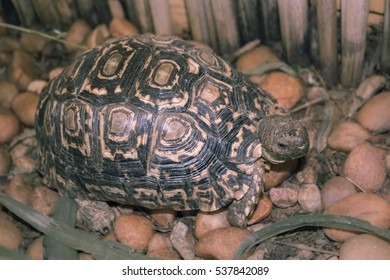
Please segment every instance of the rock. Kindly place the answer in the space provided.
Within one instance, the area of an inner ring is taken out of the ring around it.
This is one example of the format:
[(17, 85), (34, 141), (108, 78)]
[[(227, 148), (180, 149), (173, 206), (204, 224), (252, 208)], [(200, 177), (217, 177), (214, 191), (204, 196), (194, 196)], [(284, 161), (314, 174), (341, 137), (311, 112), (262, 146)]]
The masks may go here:
[(4, 191), (4, 193), (8, 195), (18, 201), (24, 204), (28, 205), (31, 196), (33, 191), (33, 188), (29, 186), (24, 182), (23, 177), (22, 175), (15, 175), (10, 181), (9, 185), (8, 186)]
[(353, 148), (360, 144), (364, 143), (368, 138), (369, 140), (370, 135), (369, 131), (363, 127), (359, 124), (351, 121), (342, 121), (335, 126), (332, 131), (328, 138), (328, 143), (329, 147), (335, 150), (346, 152), (350, 152)]
[(303, 94), (303, 85), (299, 79), (291, 75), (281, 72), (272, 72), (265, 77), (260, 84), (260, 87), (269, 92), (279, 103), (280, 107), (289, 110), (294, 107), (297, 102), (302, 98)]
[(126, 35), (132, 35), (139, 34), (139, 31), (137, 27), (133, 24), (127, 20), (123, 18), (115, 18), (113, 19), (112, 19), (109, 26), (109, 30), (112, 36), (115, 37), (120, 37)]
[(202, 236), (208, 232), (215, 229), (220, 228), (229, 227), (230, 225), (227, 218), (227, 208), (223, 208), (216, 211), (211, 212), (207, 212), (199, 211), (196, 217), (195, 224), (195, 237), (199, 239)]
[(43, 37), (37, 34), (29, 33), (22, 32), (21, 35), (20, 42), (23, 49), (27, 52), (33, 54), (37, 53), (42, 51), (44, 47), (49, 41), (49, 39)]
[[(85, 44), (86, 39), (91, 31), (91, 29), (87, 22), (83, 20), (78, 19), (72, 24), (66, 36), (65, 41), (68, 43), (81, 46)], [(65, 48), (70, 52), (75, 52), (80, 49), (76, 47), (72, 46), (68, 44), (64, 44)]]
[(329, 208), (332, 204), (341, 199), (350, 195), (357, 193), (357, 191), (354, 185), (349, 181), (345, 178), (341, 176), (335, 176), (326, 182), (321, 190), (321, 195), (322, 205), (324, 209), (325, 209)]
[(177, 214), (177, 212), (173, 210), (169, 209), (159, 209), (157, 210), (151, 210), (149, 211), (150, 215), (152, 218), (158, 225), (159, 226), (166, 228), (168, 228), (172, 226), (176, 218)]
[(175, 249), (180, 255), (183, 259), (187, 260), (191, 260), (194, 259), (195, 255), (194, 250), (195, 244), (196, 242), (193, 233), (189, 227), (189, 226), (182, 222), (177, 222), (174, 226), (171, 233), (170, 238), (171, 242)]
[[(341, 215), (363, 219), (380, 228), (387, 229), (390, 227), (390, 206), (387, 201), (378, 195), (366, 193), (356, 193), (343, 198), (332, 204), (329, 208), (324, 211), (324, 214)], [(355, 233), (345, 230), (327, 228), (324, 231), (329, 238), (336, 241), (345, 241), (357, 235)]]
[(273, 52), (268, 46), (262, 45), (250, 51), (245, 53), (237, 59), (236, 63), (236, 67), (239, 71), (243, 71), (242, 72), (251, 70), (262, 64), (272, 62), (279, 62), (280, 60)]
[(255, 209), (248, 222), (248, 225), (252, 225), (257, 223), (263, 220), (269, 216), (271, 214), (272, 210), (272, 203), (270, 199), (263, 193), (261, 196), (259, 201)]
[(297, 160), (290, 160), (283, 163), (277, 164), (272, 164), (270, 170), (267, 170), (264, 176), (265, 184), (265, 189), (268, 190), (279, 185), (285, 180), (290, 177), (295, 170), (297, 166)]
[(132, 248), (138, 252), (144, 252), (147, 248), (148, 244), (154, 233), (153, 228), (153, 223), (148, 219), (146, 217), (134, 214), (126, 214), (121, 216), (114, 222), (114, 230), (118, 241)]
[(63, 67), (57, 67), (53, 69), (49, 72), (48, 77), (49, 75), (49, 80), (53, 80), (54, 79), (62, 73), (64, 69)]
[(160, 250), (148, 252), (147, 255), (147, 256), (158, 259), (165, 260), (178, 260), (182, 259), (180, 257), (175, 251), (167, 249), (163, 249), (165, 250)]
[(11, 105), (12, 101), (17, 94), (18, 94), (18, 90), (15, 84), (5, 81), (0, 81), (0, 105), (6, 108), (11, 108)]
[(287, 208), (292, 206), (296, 204), (298, 200), (298, 188), (293, 186), (288, 186), (284, 187), (272, 188), (269, 193), (270, 197), (270, 199), (274, 205), (280, 208)]
[(11, 159), (9, 154), (7, 150), (6, 149), (0, 148), (0, 176), (7, 176), (11, 165)]
[(0, 107), (0, 144), (4, 144), (9, 142), (19, 133), (20, 129), (20, 124), (18, 118), (8, 109), (1, 106)]
[(14, 98), (11, 105), (12, 109), (21, 122), (27, 126), (32, 127), (34, 126), (34, 122), (37, 105), (39, 100), (39, 96), (37, 94), (30, 92), (24, 92), (26, 93), (19, 94)]
[(89, 48), (93, 48), (101, 45), (110, 37), (110, 33), (106, 24), (101, 24), (94, 28), (87, 40), (87, 45)]
[(246, 229), (242, 229), (235, 227), (229, 227), (225, 228), (221, 228), (213, 230), (203, 235), (195, 247), (195, 252), (197, 256), (207, 259), (213, 259), (226, 260), (233, 259), (234, 255), (244, 240), (250, 236), (250, 231)]
[(79, 255), (79, 260), (94, 260), (93, 256), (90, 254), (82, 252), (80, 252)]
[(360, 234), (348, 240), (341, 246), (339, 259), (342, 260), (390, 260), (390, 242), (384, 240), (375, 236), (368, 234)]
[(14, 160), (13, 161), (14, 168), (20, 173), (29, 173), (35, 171), (36, 167), (36, 161), (32, 158), (28, 156), (21, 156)]
[(251, 255), (246, 259), (248, 260), (263, 260), (266, 252), (265, 253), (265, 249), (256, 249), (256, 251)]
[(296, 178), (300, 183), (305, 184), (314, 184), (317, 182), (318, 176), (317, 172), (318, 173), (314, 167), (309, 163), (305, 165), (305, 166), (302, 170), (296, 173)]
[(149, 243), (147, 256), (154, 257), (154, 258), (172, 260), (176, 259), (180, 259), (180, 258), (179, 254), (175, 251), (171, 242), (168, 236), (165, 236), (159, 233), (155, 233)]
[(321, 200), (321, 194), (320, 190), (316, 184), (306, 184), (299, 190), (298, 197), (298, 202), (303, 210), (307, 211), (308, 212), (316, 212), (321, 210), (322, 209)]
[(357, 119), (360, 124), (366, 128), (371, 131), (378, 132), (385, 131), (390, 129), (390, 90), (376, 95), (371, 98), (360, 110), (357, 115)]
[(385, 154), (381, 149), (374, 147), (367, 143), (368, 144), (362, 144), (355, 147), (348, 156), (344, 164), (343, 169), (344, 176), (350, 179), (366, 192), (375, 192), (382, 188), (386, 179), (386, 170), (384, 158)]
[(27, 89), (28, 92), (32, 92), (37, 94), (41, 94), (42, 90), (47, 86), (48, 82), (44, 80), (33, 80), (28, 84)]
[(43, 252), (43, 242), (42, 244), (43, 239), (43, 235), (33, 241), (29, 246), (26, 253), (31, 259), (38, 260), (42, 260), (44, 259)]
[(34, 62), (33, 57), (29, 54), (21, 50), (17, 50), (13, 52), (13, 56), (11, 65), (9, 69), (8, 77), (8, 81), (15, 84), (19, 90), (26, 90), (27, 86), (34, 78)]
[(44, 186), (37, 186), (39, 187), (35, 187), (30, 199), (30, 206), (44, 215), (49, 216), (53, 214), (58, 198), (58, 193)]
[(18, 250), (23, 241), (22, 236), (22, 234), (18, 227), (12, 222), (5, 218), (1, 212), (0, 214), (0, 247), (4, 247), (10, 250)]

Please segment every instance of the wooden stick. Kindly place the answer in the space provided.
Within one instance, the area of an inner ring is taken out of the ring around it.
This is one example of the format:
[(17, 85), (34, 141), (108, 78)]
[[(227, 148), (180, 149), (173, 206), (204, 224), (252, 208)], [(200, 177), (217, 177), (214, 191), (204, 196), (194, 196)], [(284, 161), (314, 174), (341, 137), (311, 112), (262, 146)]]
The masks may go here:
[(218, 40), (217, 35), (216, 25), (213, 12), (212, 10), (211, 3), (212, 0), (197, 0), (199, 1), (203, 1), (204, 5), (204, 11), (206, 15), (207, 21), (207, 26), (209, 34), (209, 47), (210, 45), (214, 51), (219, 52), (219, 44)]
[(192, 36), (195, 41), (202, 42), (206, 44), (210, 44), (210, 39), (207, 21), (207, 16), (205, 12), (205, 5), (204, 1), (194, 0), (186, 0), (186, 3)]
[(326, 80), (328, 85), (332, 86), (336, 85), (338, 81), (337, 52), (337, 0), (318, 0), (317, 5), (318, 34), (319, 44), (319, 48), (320, 62), (322, 73)]
[(381, 63), (383, 71), (384, 71), (388, 74), (390, 74), (390, 0), (386, 0), (385, 9), (385, 11), (384, 16), (385, 14), (384, 22), (383, 37), (382, 56)]
[(211, 5), (214, 17), (216, 30), (218, 39), (220, 52), (223, 54), (232, 53), (240, 47), (240, 36), (238, 30), (238, 22), (236, 16), (236, 12), (234, 2), (233, 0), (211, 0)]
[(280, 30), (278, 10), (277, 0), (261, 0), (260, 3), (260, 11), (262, 20), (261, 25), (261, 31), (264, 37), (264, 41), (268, 43), (276, 42), (280, 40)]
[[(12, 3), (18, 15), (18, 18), (23, 26), (30, 26), (37, 22), (37, 19), (32, 2), (31, 1), (19, 0), (11, 0)], [(2, 12), (7, 13), (7, 12), (8, 11), (3, 8)]]
[(290, 1), (288, 0), (278, 0), (278, 4), (279, 12), (282, 41), (288, 62), (293, 64), (306, 65), (308, 64), (308, 56), (307, 58), (308, 50), (308, 0), (302, 0)]
[(341, 44), (342, 42), (341, 81), (344, 87), (356, 86), (360, 83), (364, 58), (364, 54), (366, 46), (366, 33), (368, 16), (369, 0), (351, 1), (345, 0), (341, 0), (341, 33), (342, 37)]
[(238, 19), (239, 29), (241, 33), (242, 42), (245, 44), (254, 40), (260, 38), (260, 31), (259, 14), (258, 16), (259, 10), (259, 4), (257, 0), (236, 0), (237, 5)]
[(161, 35), (168, 35), (173, 34), (173, 29), (171, 17), (170, 12), (169, 0), (149, 0), (151, 10), (151, 14), (153, 19), (155, 33)]
[(137, 19), (137, 22), (140, 29), (141, 33), (146, 33), (150, 32), (152, 33), (154, 32), (154, 28), (153, 23), (151, 12), (149, 1), (141, 0), (133, 0), (134, 12), (134, 17), (138, 18)]

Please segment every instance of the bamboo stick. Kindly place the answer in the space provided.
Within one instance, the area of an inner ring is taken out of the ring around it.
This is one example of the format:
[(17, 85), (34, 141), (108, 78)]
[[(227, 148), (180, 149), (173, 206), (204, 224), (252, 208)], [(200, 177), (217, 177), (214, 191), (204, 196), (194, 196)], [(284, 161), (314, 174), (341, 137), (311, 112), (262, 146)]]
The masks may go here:
[(131, 13), (134, 14), (133, 19), (135, 23), (140, 29), (141, 33), (149, 33), (147, 32), (153, 33), (154, 31), (153, 21), (152, 17), (151, 12), (149, 1), (141, 0), (129, 0), (132, 2), (134, 11)]
[(93, 0), (74, 0), (81, 18), (85, 20), (90, 24), (93, 25), (93, 26), (98, 24), (98, 20), (96, 12), (95, 12)]
[(189, 35), (189, 31), (190, 27), (189, 28), (188, 10), (186, 9), (185, 0), (169, 0), (170, 10), (171, 20), (172, 24), (173, 32), (174, 35), (182, 38), (188, 39)]
[(337, 83), (338, 72), (337, 61), (337, 0), (318, 0), (317, 5), (318, 34), (319, 46), (320, 65), (323, 75), (327, 82), (331, 86), (335, 86)]
[(190, 26), (192, 37), (195, 41), (202, 42), (206, 44), (210, 44), (210, 39), (208, 27), (207, 22), (207, 16), (205, 12), (205, 5), (204, 1), (194, 0), (186, 0), (186, 4)]
[(211, 2), (213, 0), (200, 0), (198, 1), (203, 1), (204, 5), (204, 11), (206, 15), (207, 21), (207, 26), (209, 34), (209, 47), (210, 45), (214, 51), (219, 52), (219, 44), (218, 40), (217, 35), (216, 25), (212, 9)]
[(236, 11), (234, 1), (230, 0), (211, 0), (211, 5), (214, 17), (217, 36), (219, 44), (219, 49), (222, 54), (227, 54), (232, 52), (236, 50), (240, 47), (240, 36), (238, 30), (238, 22), (236, 16)]
[(385, 12), (384, 17), (385, 15), (384, 21), (383, 38), (382, 55), (381, 64), (383, 71), (387, 73), (388, 74), (390, 74), (390, 0), (386, 0), (385, 7)]
[(345, 87), (356, 86), (360, 83), (362, 72), (363, 63), (366, 44), (366, 33), (368, 16), (369, 0), (351, 1), (345, 0), (341, 0), (341, 35), (342, 37), (341, 41), (342, 45), (341, 78), (341, 82)]
[(32, 2), (38, 18), (39, 18), (39, 20), (42, 25), (48, 24), (59, 23), (60, 21), (60, 15), (59, 15), (55, 6), (55, 2), (54, 1), (46, 0), (33, 0)]
[(154, 30), (156, 34), (160, 34), (160, 35), (164, 34), (166, 35), (173, 34), (173, 29), (171, 17), (170, 12), (169, 0), (149, 0), (151, 11), (151, 13), (154, 25)]
[(260, 4), (261, 24), (261, 32), (263, 35), (265, 42), (272, 43), (280, 40), (280, 28), (279, 21), (278, 4), (277, 0), (260, 0)]
[[(12, 4), (16, 11), (18, 15), (18, 18), (23, 26), (28, 27), (32, 25), (37, 22), (37, 19), (31, 0), (11, 0)], [(3, 10), (5, 18), (7, 18), (7, 10)]]
[(260, 25), (258, 13), (259, 13), (259, 4), (257, 0), (239, 0), (235, 3), (237, 3), (238, 18), (239, 28), (241, 35), (242, 41), (244, 44), (259, 38), (260, 36)]
[(293, 1), (285, 0), (278, 0), (278, 6), (280, 22), (282, 42), (288, 62), (294, 64), (306, 65), (308, 61), (308, 0), (297, 0)]

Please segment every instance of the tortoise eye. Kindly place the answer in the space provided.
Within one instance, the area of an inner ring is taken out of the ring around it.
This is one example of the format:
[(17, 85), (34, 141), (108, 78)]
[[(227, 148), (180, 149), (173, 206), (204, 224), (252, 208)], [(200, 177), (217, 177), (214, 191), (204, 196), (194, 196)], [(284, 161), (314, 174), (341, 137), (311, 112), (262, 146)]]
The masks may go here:
[(102, 70), (102, 74), (105, 76), (111, 76), (115, 74), (116, 74), (117, 71), (119, 67), (118, 67), (121, 61), (122, 61), (123, 55), (117, 52), (115, 52), (109, 56), (104, 65)]

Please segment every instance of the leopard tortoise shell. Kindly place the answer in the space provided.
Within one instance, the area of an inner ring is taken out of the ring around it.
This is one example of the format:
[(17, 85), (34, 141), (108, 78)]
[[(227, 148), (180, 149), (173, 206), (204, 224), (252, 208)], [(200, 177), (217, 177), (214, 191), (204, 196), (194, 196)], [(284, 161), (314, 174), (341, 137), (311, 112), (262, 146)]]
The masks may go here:
[(139, 35), (117, 39), (99, 48), (92, 49), (86, 52), (49, 84), (42, 94), (38, 106), (35, 123), (40, 150), (39, 155), (39, 169), (48, 185), (56, 187), (62, 195), (89, 201), (108, 201), (129, 205), (136, 205), (152, 209), (161, 209), (214, 211), (229, 204), (228, 217), (232, 225), (244, 227), (258, 201), (263, 188), (264, 161), (276, 163), (303, 156), (308, 150), (309, 144), (307, 132), (301, 124), (284, 114), (272, 97), (254, 85), (230, 65), (211, 51), (170, 36)]

